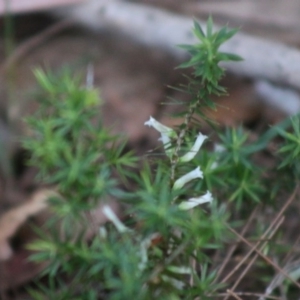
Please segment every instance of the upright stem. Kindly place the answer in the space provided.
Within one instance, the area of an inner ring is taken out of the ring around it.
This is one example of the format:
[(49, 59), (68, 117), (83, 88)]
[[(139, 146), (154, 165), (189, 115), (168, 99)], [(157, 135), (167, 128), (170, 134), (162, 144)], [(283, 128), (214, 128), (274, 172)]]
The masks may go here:
[(189, 109), (185, 116), (182, 129), (180, 130), (176, 143), (176, 147), (172, 156), (171, 161), (171, 186), (173, 186), (175, 179), (175, 172), (179, 157), (178, 153), (181, 147), (184, 137), (185, 136), (192, 117), (195, 111), (195, 110), (200, 102), (197, 100), (189, 105)]

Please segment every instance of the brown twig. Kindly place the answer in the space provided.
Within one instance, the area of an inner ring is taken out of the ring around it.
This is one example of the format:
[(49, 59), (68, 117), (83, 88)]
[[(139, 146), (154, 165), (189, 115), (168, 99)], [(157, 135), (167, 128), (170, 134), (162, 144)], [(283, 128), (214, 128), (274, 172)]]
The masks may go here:
[(238, 300), (242, 300), (237, 294), (229, 289), (228, 288), (227, 293), (232, 296), (236, 299)]
[(290, 258), (291, 257), (293, 252), (296, 250), (296, 246), (299, 242), (300, 240), (300, 236), (298, 236), (298, 237), (295, 241), (292, 246), (286, 254), (283, 260), (282, 259), (282, 263), (283, 265), (289, 262)]
[[(235, 282), (231, 289), (234, 290), (247, 273), (248, 271), (257, 259), (259, 255), (260, 254), (256, 253), (249, 263), (248, 263), (246, 267), (240, 275), (239, 277)], [(277, 231), (279, 227), (280, 227), (284, 220), (284, 217), (282, 217), (276, 225), (276, 226), (272, 232), (271, 231), (270, 237), (272, 237)], [(260, 247), (260, 249), (262, 249), (266, 246), (267, 242), (264, 242)], [(260, 250), (253, 250), (256, 251), (262, 251)], [(223, 299), (226, 300), (227, 298)]]
[[(274, 267), (277, 271), (281, 273), (292, 282), (299, 288), (300, 288), (300, 284), (292, 278), (291, 277), (290, 275), (281, 268), (269, 258), (265, 255), (259, 250), (258, 249), (254, 249), (254, 251), (268, 263)], [(238, 232), (237, 232), (233, 229), (229, 227), (229, 230), (236, 234), (242, 241), (250, 247), (252, 247), (251, 243), (247, 241), (248, 240), (241, 236), (240, 236)]]
[[(104, 0), (89, 1), (83, 5), (79, 5), (73, 8), (66, 10), (59, 15), (76, 19), (80, 23), (89, 28), (99, 30), (106, 28), (125, 33), (140, 42), (153, 47), (159, 47), (166, 50), (172, 55), (180, 59), (186, 58), (186, 52), (173, 46), (179, 44), (194, 44), (198, 42), (194, 36), (190, 34), (192, 26), (192, 18), (174, 14), (160, 9), (145, 5), (133, 3), (127, 1), (119, 2)], [(230, 62), (223, 64), (227, 69), (235, 74), (254, 78), (262, 78), (273, 82), (291, 86), (292, 88), (300, 89), (300, 53), (298, 49), (264, 39), (241, 33), (239, 33), (220, 47), (221, 51), (238, 54), (245, 59), (238, 64)], [(203, 22), (199, 22), (204, 31), (206, 27)], [(265, 55), (265, 53), (272, 53), (272, 55)]]
[[(292, 194), (288, 199), (278, 214), (274, 219), (268, 228), (262, 236), (261, 238), (266, 238), (266, 237), (272, 229), (282, 216), (284, 212), (294, 199), (299, 189), (299, 185), (297, 185)], [(227, 281), (230, 276), (231, 278), (232, 274), (242, 265), (241, 263), (237, 265), (232, 272), (225, 277), (222, 281), (222, 283)], [(260, 243), (260, 241), (258, 241), (246, 256), (248, 258), (259, 245)], [(229, 227), (231, 229), (228, 225), (225, 226)]]
[[(232, 255), (236, 249), (239, 241), (237, 241), (237, 243), (230, 248), (221, 266), (218, 270), (216, 277), (214, 281), (215, 282), (217, 281), (221, 274), (224, 269), (232, 256)], [(252, 212), (245, 225), (241, 233), (242, 237), (246, 233), (253, 219), (256, 215), (258, 210), (258, 205)]]
[[(257, 297), (258, 298), (264, 296), (264, 294), (259, 293), (243, 292), (235, 292), (236, 295), (241, 296)], [(282, 298), (274, 296), (266, 296), (266, 299), (277, 300), (282, 300)], [(218, 297), (222, 297), (227, 296), (227, 293), (221, 293), (216, 295)]]

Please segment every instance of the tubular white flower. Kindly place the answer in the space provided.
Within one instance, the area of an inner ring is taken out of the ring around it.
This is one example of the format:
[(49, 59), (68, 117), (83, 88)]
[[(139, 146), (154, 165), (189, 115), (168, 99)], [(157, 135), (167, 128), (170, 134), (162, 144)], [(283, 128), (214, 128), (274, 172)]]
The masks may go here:
[(225, 151), (227, 149), (221, 144), (216, 143), (215, 145), (214, 143), (214, 152), (221, 153)]
[(195, 198), (190, 198), (188, 201), (184, 201), (179, 204), (179, 209), (184, 210), (189, 210), (201, 204), (206, 203), (210, 203), (214, 200), (213, 199), (212, 195), (208, 190), (205, 195)]
[(158, 140), (162, 142), (164, 146), (166, 146), (171, 143), (169, 142), (171, 141), (169, 136), (168, 135), (163, 133), (162, 135), (161, 133), (161, 136)]
[(147, 265), (148, 259), (148, 249), (151, 245), (153, 239), (160, 236), (158, 233), (155, 233), (153, 234), (141, 241), (140, 246), (140, 250), (139, 254), (141, 258), (141, 260), (138, 266), (138, 267), (141, 271), (145, 269)]
[(193, 159), (198, 152), (203, 143), (206, 138), (207, 140), (207, 136), (206, 136), (201, 133), (199, 133), (197, 137), (195, 142), (190, 151), (183, 156), (179, 158), (179, 162), (188, 162)]
[(146, 268), (148, 260), (148, 256), (147, 249), (148, 248), (146, 244), (142, 242), (140, 246), (140, 250), (139, 254), (141, 259), (140, 263), (138, 265), (139, 270), (142, 271)]
[(183, 187), (186, 183), (194, 179), (199, 178), (203, 178), (203, 173), (200, 168), (199, 165), (197, 168), (190, 172), (184, 175), (175, 181), (173, 188), (174, 190), (179, 189)]
[(172, 137), (176, 136), (176, 133), (173, 129), (162, 124), (156, 120), (151, 116), (150, 115), (150, 119), (143, 124), (146, 125), (150, 127), (153, 127), (163, 135), (167, 135), (168, 137)]
[[(225, 151), (226, 149), (223, 145), (219, 144), (215, 144), (214, 147), (214, 151), (215, 153), (219, 153), (219, 154)], [(212, 164), (210, 169), (213, 170), (217, 168), (219, 164), (217, 161), (214, 161)]]
[(170, 277), (165, 275), (162, 275), (161, 277), (163, 281), (170, 283), (176, 288), (180, 290), (182, 290), (184, 288), (185, 284), (184, 282)]
[(174, 273), (181, 274), (191, 274), (189, 275), (193, 274), (193, 272), (192, 268), (184, 266), (171, 266), (167, 267), (167, 269), (168, 270)]
[(99, 235), (102, 239), (106, 239), (107, 237), (107, 231), (104, 226), (100, 226), (99, 231)]
[(164, 134), (162, 133), (160, 138), (158, 140), (163, 142), (161, 143), (163, 143), (166, 154), (169, 157), (171, 157), (173, 152), (173, 148), (171, 146), (171, 140), (167, 134)]
[(109, 220), (113, 223), (117, 230), (121, 233), (128, 231), (130, 231), (130, 229), (125, 226), (119, 219), (112, 209), (107, 205), (105, 205), (102, 209), (102, 210), (104, 214), (108, 219)]

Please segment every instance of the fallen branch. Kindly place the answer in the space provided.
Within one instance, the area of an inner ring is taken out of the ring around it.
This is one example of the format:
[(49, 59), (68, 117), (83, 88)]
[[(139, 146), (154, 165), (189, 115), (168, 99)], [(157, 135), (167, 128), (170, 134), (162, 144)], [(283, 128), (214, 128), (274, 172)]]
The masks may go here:
[[(182, 44), (191, 44), (197, 42), (191, 32), (192, 24), (192, 19), (171, 13), (145, 5), (114, 1), (100, 0), (92, 0), (84, 4), (68, 8), (64, 10), (56, 11), (58, 15), (71, 18), (91, 29), (97, 30), (106, 29), (113, 29), (117, 32), (122, 32), (130, 36), (136, 40), (147, 45), (161, 48), (167, 51), (172, 55), (179, 59), (185, 59), (186, 53), (175, 45)], [(262, 78), (292, 87), (300, 89), (300, 52), (296, 49), (283, 44), (269, 41), (241, 33), (239, 33), (231, 39), (222, 47), (221, 51), (236, 53), (245, 59), (240, 63), (229, 63), (224, 66), (231, 72), (239, 75), (256, 78)], [(200, 26), (206, 26), (200, 22)]]

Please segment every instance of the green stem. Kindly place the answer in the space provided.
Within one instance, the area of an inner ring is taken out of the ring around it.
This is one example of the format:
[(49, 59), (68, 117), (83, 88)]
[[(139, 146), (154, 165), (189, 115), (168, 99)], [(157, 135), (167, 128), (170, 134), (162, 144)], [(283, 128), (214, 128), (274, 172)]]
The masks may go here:
[(171, 186), (173, 186), (175, 179), (175, 172), (176, 168), (179, 158), (178, 152), (179, 152), (185, 135), (187, 131), (193, 115), (196, 109), (200, 102), (201, 101), (197, 100), (189, 105), (189, 109), (185, 117), (183, 124), (182, 123), (183, 126), (179, 133), (176, 143), (176, 147), (172, 156), (171, 161)]

